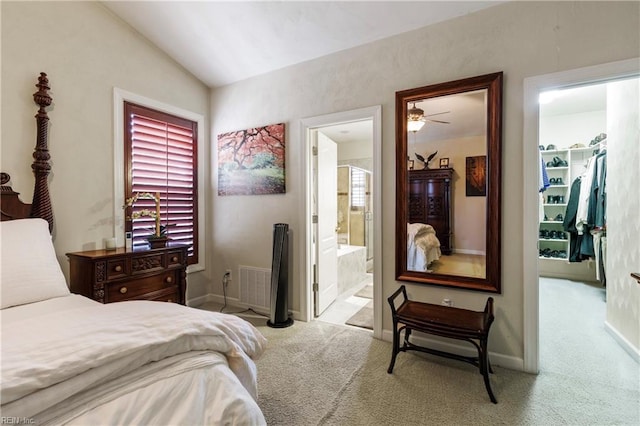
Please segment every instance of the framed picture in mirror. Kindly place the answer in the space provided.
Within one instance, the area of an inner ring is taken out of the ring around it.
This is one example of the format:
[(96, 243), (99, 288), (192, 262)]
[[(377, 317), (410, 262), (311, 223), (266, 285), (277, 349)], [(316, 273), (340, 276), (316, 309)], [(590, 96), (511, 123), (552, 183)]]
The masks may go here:
[(449, 158), (441, 158), (439, 162), (440, 169), (441, 168), (448, 168), (449, 166)]

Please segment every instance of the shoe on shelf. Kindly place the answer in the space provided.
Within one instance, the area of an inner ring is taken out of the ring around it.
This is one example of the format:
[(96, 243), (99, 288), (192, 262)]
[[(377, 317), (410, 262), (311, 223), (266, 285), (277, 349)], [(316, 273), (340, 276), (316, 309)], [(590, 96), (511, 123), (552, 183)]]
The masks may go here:
[(548, 151), (556, 150), (557, 149), (555, 145), (553, 144), (549, 144), (546, 148), (547, 152)]
[(562, 222), (564, 219), (562, 214), (558, 214), (554, 219), (554, 221)]

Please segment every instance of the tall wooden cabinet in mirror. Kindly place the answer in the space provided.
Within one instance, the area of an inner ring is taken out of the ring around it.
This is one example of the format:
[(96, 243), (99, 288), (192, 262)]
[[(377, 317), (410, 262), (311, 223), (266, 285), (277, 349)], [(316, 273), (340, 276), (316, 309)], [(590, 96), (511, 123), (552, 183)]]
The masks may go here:
[(396, 279), (404, 281), (499, 293), (501, 289), (501, 158), (502, 72), (490, 74), (396, 92)]

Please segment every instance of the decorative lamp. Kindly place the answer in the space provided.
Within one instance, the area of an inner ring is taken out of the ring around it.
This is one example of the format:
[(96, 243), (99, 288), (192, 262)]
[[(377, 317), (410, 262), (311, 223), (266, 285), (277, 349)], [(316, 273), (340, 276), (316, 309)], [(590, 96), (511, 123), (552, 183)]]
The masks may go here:
[(416, 106), (414, 101), (413, 107), (408, 110), (408, 117), (407, 130), (415, 133), (421, 129), (425, 125), (424, 118), (424, 111)]

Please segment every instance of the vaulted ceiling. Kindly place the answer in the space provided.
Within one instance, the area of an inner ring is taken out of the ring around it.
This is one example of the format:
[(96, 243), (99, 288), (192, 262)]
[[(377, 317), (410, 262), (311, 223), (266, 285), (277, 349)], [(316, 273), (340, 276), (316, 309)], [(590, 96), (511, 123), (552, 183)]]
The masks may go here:
[(307, 1), (299, 2), (273, 1), (103, 1), (103, 5), (126, 22), (210, 87), (219, 87), (292, 65), (477, 11), (504, 2), (500, 1)]

